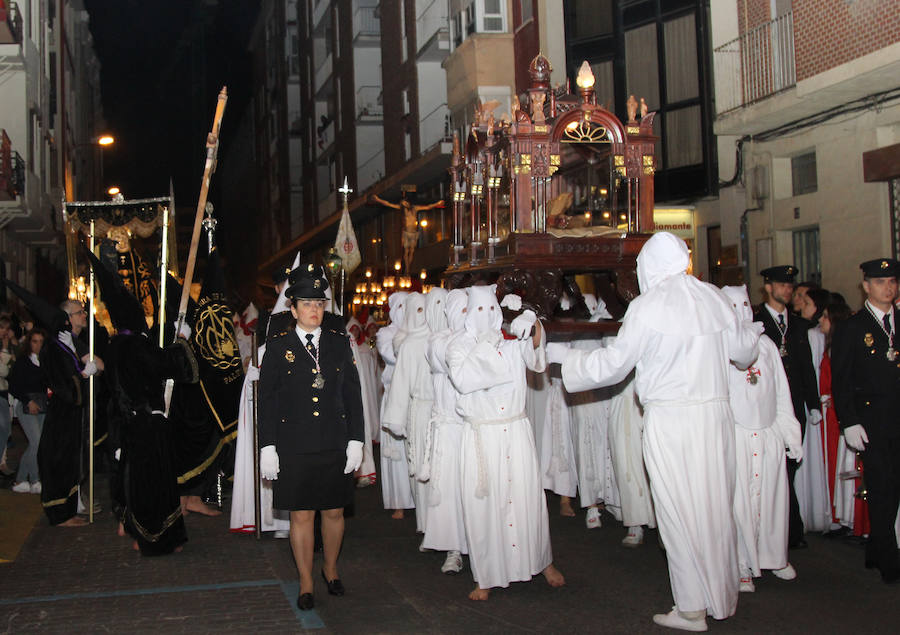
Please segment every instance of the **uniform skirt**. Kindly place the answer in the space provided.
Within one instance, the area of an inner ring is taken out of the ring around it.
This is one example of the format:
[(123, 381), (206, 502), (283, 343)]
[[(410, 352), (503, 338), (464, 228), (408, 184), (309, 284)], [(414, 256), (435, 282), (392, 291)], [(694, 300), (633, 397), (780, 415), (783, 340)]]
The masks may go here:
[(277, 480), (273, 482), (274, 498), (273, 507), (282, 510), (314, 510), (333, 509), (345, 507), (352, 503), (354, 488), (353, 474), (343, 474), (346, 461), (345, 450), (330, 450), (309, 454), (279, 455), (280, 469)]

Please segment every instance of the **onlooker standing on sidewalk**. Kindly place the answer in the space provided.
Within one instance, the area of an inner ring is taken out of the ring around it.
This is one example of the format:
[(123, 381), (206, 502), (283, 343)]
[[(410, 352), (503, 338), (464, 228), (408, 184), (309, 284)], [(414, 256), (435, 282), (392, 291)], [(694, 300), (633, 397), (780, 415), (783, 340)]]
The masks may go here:
[(11, 429), (11, 416), (8, 398), (8, 385), (7, 378), (14, 361), (16, 341), (11, 326), (11, 320), (3, 314), (0, 318), (0, 474), (10, 477), (13, 473), (6, 463), (6, 448)]
[(47, 395), (46, 386), (41, 372), (39, 357), (46, 336), (43, 329), (37, 328), (29, 332), (24, 339), (23, 345), (9, 375), (9, 392), (17, 400), (16, 413), (27, 439), (28, 445), (20, 460), (15, 484), (12, 490), (21, 493), (41, 493), (41, 486), (37, 462), (37, 453), (47, 405)]

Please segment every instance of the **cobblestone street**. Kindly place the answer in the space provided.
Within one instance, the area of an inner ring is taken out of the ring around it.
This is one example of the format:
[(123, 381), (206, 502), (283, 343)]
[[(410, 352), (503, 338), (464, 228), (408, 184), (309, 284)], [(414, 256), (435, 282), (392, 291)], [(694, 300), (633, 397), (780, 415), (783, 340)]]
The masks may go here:
[[(419, 553), (413, 513), (398, 522), (382, 509), (378, 486), (357, 491), (356, 515), (348, 520), (340, 571), (348, 590), (346, 597), (330, 597), (317, 579), (315, 612), (301, 613), (293, 607), (299, 587), (287, 540), (230, 534), (227, 530), (227, 516), (208, 518), (192, 514), (186, 519), (190, 538), (182, 553), (160, 558), (144, 558), (131, 549), (131, 539), (116, 537), (116, 526), (103, 495), (104, 512), (96, 516), (94, 525), (86, 528), (51, 528), (41, 516), (15, 560), (0, 566), (4, 581), (0, 604), (0, 633), (199, 632), (287, 633), (315, 629), (337, 632), (391, 633), (396, 632), (664, 632), (650, 622), (652, 613), (669, 610), (671, 600), (665, 558), (652, 531), (643, 547), (631, 551), (618, 545), (624, 530), (606, 513), (601, 530), (585, 530), (583, 514), (573, 519), (558, 516), (558, 498), (549, 496), (555, 562), (568, 579), (565, 588), (552, 589), (540, 578), (493, 592), (488, 603), (473, 603), (465, 597), (473, 585), (468, 567), (457, 577), (440, 574), (443, 553)], [(897, 587), (883, 586), (877, 573), (863, 569), (861, 546), (808, 535), (809, 549), (790, 552), (800, 577), (791, 583), (767, 575), (758, 581), (755, 594), (742, 594), (736, 616), (722, 623), (709, 620), (710, 632), (876, 632), (899, 622)], [(16, 513), (7, 501), (0, 510), (2, 517)]]

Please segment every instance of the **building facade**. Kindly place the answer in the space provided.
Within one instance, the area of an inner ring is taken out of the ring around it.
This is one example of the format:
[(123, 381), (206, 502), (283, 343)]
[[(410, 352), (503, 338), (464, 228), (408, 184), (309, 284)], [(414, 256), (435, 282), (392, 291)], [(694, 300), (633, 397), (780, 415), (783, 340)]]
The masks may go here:
[(62, 201), (95, 198), (101, 189), (102, 149), (97, 143), (99, 135), (104, 132), (100, 99), (99, 65), (94, 51), (88, 16), (80, 0), (55, 0), (51, 2), (24, 0), (14, 3), (2, 0), (0, 6), (0, 123), (0, 260), (9, 278), (48, 297), (64, 298), (67, 289), (66, 256), (62, 233)]
[(720, 228), (723, 243), (739, 245), (750, 288), (758, 301), (762, 281), (757, 272), (770, 265), (792, 263), (800, 269), (800, 276), (843, 294), (854, 309), (861, 304), (859, 263), (870, 258), (897, 256), (900, 239), (897, 222), (900, 188), (900, 6), (890, 2), (831, 0), (731, 0), (710, 4), (716, 96), (716, 130), (720, 151)]

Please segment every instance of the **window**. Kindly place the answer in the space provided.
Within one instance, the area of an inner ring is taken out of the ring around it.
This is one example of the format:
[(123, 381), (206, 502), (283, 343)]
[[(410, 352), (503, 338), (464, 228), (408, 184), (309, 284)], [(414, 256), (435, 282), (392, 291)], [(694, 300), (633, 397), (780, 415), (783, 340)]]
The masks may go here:
[(533, 10), (534, 8), (533, 0), (518, 0), (519, 8), (519, 20), (518, 24), (519, 26), (531, 20), (534, 16)]
[(816, 158), (815, 151), (796, 156), (791, 158), (792, 186), (792, 192), (795, 197), (804, 194), (813, 193), (817, 191), (817, 181)]
[(407, 50), (408, 46), (407, 42), (406, 25), (406, 4), (405, 0), (401, 0), (399, 4), (399, 10), (401, 42), (401, 63), (406, 62), (408, 53)]
[(614, 30), (613, 9), (613, 0), (575, 0), (573, 14), (575, 18), (572, 25), (572, 33), (575, 39), (612, 34)]
[(501, 0), (483, 0), (483, 32), (501, 32), (505, 31), (501, 4)]
[(811, 280), (817, 284), (821, 284), (821, 275), (819, 231), (818, 227), (794, 231), (792, 236), (793, 240), (793, 263), (799, 269), (798, 280), (803, 281)]
[(340, 56), (340, 33), (341, 31), (340, 26), (339, 5), (335, 4), (333, 11), (334, 39), (334, 56), (337, 60)]
[(453, 43), (454, 41), (454, 47), (458, 47), (462, 42), (464, 38), (462, 23), (462, 15), (459, 13), (453, 15), (451, 20)]

